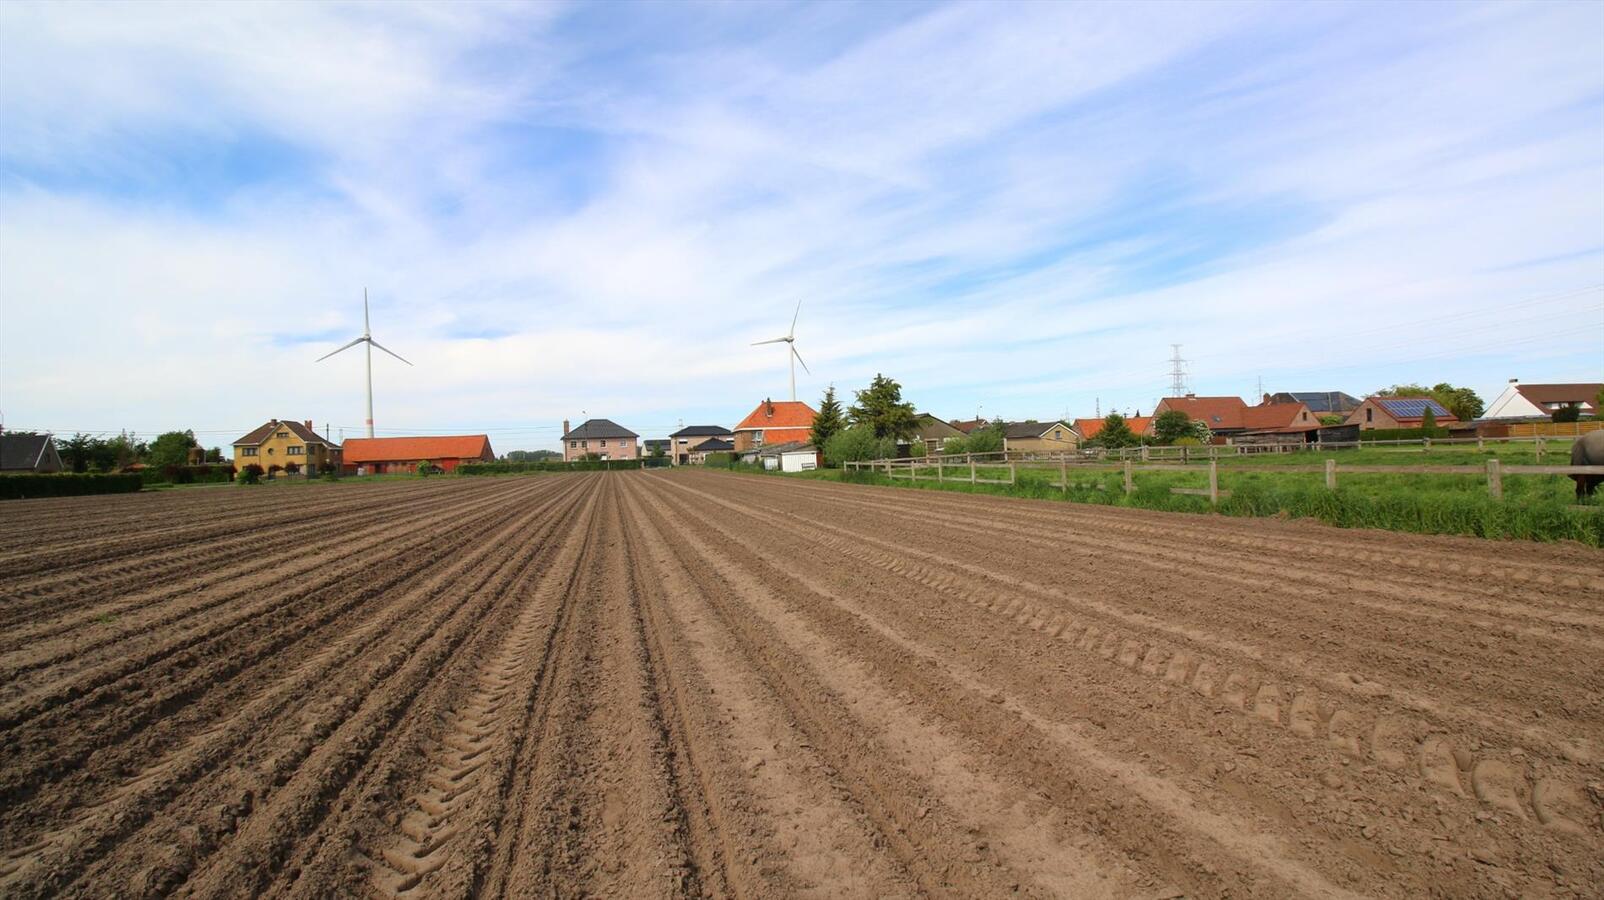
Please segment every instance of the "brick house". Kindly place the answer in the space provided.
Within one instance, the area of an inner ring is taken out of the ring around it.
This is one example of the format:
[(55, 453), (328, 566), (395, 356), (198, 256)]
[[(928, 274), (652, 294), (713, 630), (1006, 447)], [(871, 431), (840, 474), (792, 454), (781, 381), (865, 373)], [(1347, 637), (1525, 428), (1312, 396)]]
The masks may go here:
[(1421, 428), (1426, 408), (1432, 409), (1437, 426), (1442, 427), (1459, 423), (1458, 418), (1435, 399), (1428, 397), (1386, 397), (1372, 396), (1365, 399), (1348, 417), (1343, 424), (1350, 425), (1357, 424), (1361, 430), (1413, 428)]
[(234, 464), (239, 470), (252, 463), (261, 466), (264, 471), (276, 471), (274, 467), (287, 470), (291, 464), (310, 477), (342, 466), (342, 446), (316, 433), (310, 420), (300, 422), (272, 419), (233, 442)]
[(807, 443), (810, 439), (811, 430), (816, 411), (804, 402), (796, 401), (774, 401), (766, 399), (736, 426), (733, 444), (737, 452), (744, 452), (760, 446), (791, 442)]
[(447, 473), (468, 462), (491, 462), (496, 459), (486, 434), (475, 435), (369, 438), (348, 438), (343, 449), (343, 471), (354, 475), (359, 469), (366, 474), (415, 473), (420, 462), (426, 461)]
[(684, 427), (669, 436), (670, 448), (668, 452), (673, 465), (699, 464), (702, 460), (693, 458), (697, 447), (710, 440), (716, 440), (733, 445), (734, 432), (730, 429), (717, 425), (694, 425)]
[(618, 460), (639, 458), (639, 435), (607, 419), (593, 418), (570, 430), (568, 420), (563, 421), (564, 433), (562, 438), (564, 461), (581, 460), (594, 453), (599, 459)]

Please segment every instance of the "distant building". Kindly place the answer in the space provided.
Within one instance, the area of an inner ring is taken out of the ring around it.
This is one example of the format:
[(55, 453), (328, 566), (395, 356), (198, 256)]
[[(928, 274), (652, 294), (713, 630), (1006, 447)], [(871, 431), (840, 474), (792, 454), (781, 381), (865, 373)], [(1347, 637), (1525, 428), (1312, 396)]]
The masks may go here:
[(957, 430), (966, 435), (986, 426), (986, 422), (982, 417), (969, 420), (956, 420), (949, 423)]
[(273, 471), (275, 466), (287, 471), (291, 463), (308, 476), (315, 476), (326, 471), (340, 469), (343, 458), (343, 448), (338, 444), (316, 433), (310, 420), (300, 422), (272, 419), (233, 442), (235, 466), (242, 470), (250, 464), (259, 465), (265, 471)]
[(607, 419), (593, 418), (570, 430), (568, 421), (564, 419), (563, 449), (565, 461), (581, 460), (594, 453), (596, 458), (610, 460), (635, 459), (639, 457), (638, 441), (639, 435)]
[(806, 442), (810, 440), (812, 426), (816, 411), (802, 401), (774, 401), (766, 399), (736, 426), (733, 444), (739, 453), (768, 445), (795, 442)]
[(734, 431), (719, 425), (695, 425), (683, 427), (669, 436), (671, 444), (670, 454), (674, 465), (682, 465), (693, 464), (691, 458), (695, 448), (705, 442), (714, 439), (733, 444)]
[(1042, 452), (1063, 452), (1076, 450), (1080, 443), (1080, 436), (1070, 424), (1062, 421), (1050, 421), (1044, 422), (1029, 420), (1030, 421), (1007, 423), (1004, 427), (1004, 451)]
[(491, 462), (496, 460), (487, 435), (368, 438), (351, 438), (346, 441), (343, 450), (343, 468), (346, 473), (381, 474), (416, 472), (419, 462), (426, 461), (448, 473), (465, 462)]
[(1361, 430), (1415, 428), (1422, 427), (1425, 410), (1432, 409), (1437, 426), (1442, 427), (1459, 423), (1458, 419), (1438, 401), (1429, 397), (1386, 397), (1372, 396), (1364, 400), (1348, 417), (1343, 424), (1357, 424)]
[(947, 440), (965, 436), (966, 432), (958, 428), (953, 424), (927, 413), (918, 414), (916, 431), (911, 441), (923, 444), (927, 455), (936, 455), (941, 453)]
[(1282, 392), (1266, 395), (1264, 402), (1274, 404), (1301, 403), (1307, 406), (1316, 416), (1329, 415), (1341, 415), (1345, 417), (1361, 404), (1359, 399), (1340, 391), (1326, 392)]
[(0, 433), (0, 471), (15, 473), (57, 473), (63, 471), (63, 464), (52, 436), (48, 434), (20, 434)]
[(707, 455), (713, 453), (728, 453), (734, 451), (734, 445), (732, 441), (716, 437), (700, 438), (687, 454), (688, 465), (705, 465)]
[(1580, 415), (1585, 418), (1597, 415), (1596, 399), (1604, 383), (1534, 384), (1521, 384), (1518, 379), (1510, 379), (1507, 388), (1489, 404), (1481, 420), (1501, 420), (1550, 419), (1555, 411), (1574, 404), (1580, 407)]

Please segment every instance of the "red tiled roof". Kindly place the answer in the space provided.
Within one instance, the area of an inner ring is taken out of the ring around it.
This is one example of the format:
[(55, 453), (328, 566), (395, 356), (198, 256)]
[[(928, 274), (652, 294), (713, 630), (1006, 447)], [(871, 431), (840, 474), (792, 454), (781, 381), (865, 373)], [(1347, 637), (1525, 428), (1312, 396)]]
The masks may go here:
[(1604, 384), (1594, 383), (1571, 383), (1569, 384), (1517, 384), (1516, 389), (1522, 396), (1535, 405), (1545, 408), (1552, 404), (1578, 403), (1586, 413), (1592, 411), (1593, 402), (1599, 391), (1604, 388)]
[(1155, 414), (1171, 409), (1183, 411), (1192, 419), (1202, 421), (1212, 430), (1243, 428), (1243, 412), (1248, 406), (1241, 398), (1233, 396), (1213, 397), (1188, 396), (1164, 398), (1155, 410)]
[(956, 429), (965, 434), (969, 434), (979, 427), (984, 424), (984, 420), (979, 418), (971, 420), (957, 420), (950, 423)]
[[(1303, 432), (1317, 429), (1321, 424), (1317, 416), (1307, 410), (1306, 403), (1272, 403), (1248, 407), (1242, 411), (1241, 427), (1251, 431)], [(1302, 417), (1303, 413), (1308, 413), (1306, 417)]]
[(735, 431), (778, 429), (792, 428), (811, 429), (816, 412), (804, 402), (796, 401), (764, 401), (736, 426)]
[(348, 438), (344, 444), (343, 462), (348, 465), (374, 462), (434, 460), (451, 458), (462, 459), (474, 459), (491, 453), (487, 435), (374, 438)]
[[(1105, 419), (1093, 418), (1081, 418), (1073, 421), (1076, 429), (1084, 440), (1090, 440), (1104, 428)], [(1151, 432), (1153, 416), (1129, 416), (1124, 419), (1132, 432), (1138, 435), (1145, 435)]]

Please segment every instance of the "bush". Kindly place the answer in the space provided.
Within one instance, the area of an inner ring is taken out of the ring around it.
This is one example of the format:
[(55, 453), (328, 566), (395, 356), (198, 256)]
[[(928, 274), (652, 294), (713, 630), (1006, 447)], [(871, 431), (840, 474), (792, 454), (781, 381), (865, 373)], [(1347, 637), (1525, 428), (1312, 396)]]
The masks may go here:
[(1552, 422), (1557, 423), (1570, 423), (1579, 422), (1581, 415), (1581, 409), (1580, 405), (1572, 403), (1554, 410), (1551, 417)]
[(425, 459), (418, 462), (416, 466), (416, 474), (423, 477), (443, 472), (443, 469), (433, 463), (429, 460)]
[(298, 474), (301, 468), (300, 463), (293, 461), (289, 461), (284, 465), (284, 470), (287, 474), (292, 475)]
[(254, 485), (259, 483), (264, 473), (263, 467), (255, 463), (251, 463), (246, 465), (239, 473), (238, 480), (240, 484)]
[(149, 466), (138, 473), (146, 485), (163, 484), (223, 483), (232, 480), (236, 471), (232, 464), (219, 464)]
[(20, 499), (46, 497), (91, 495), (139, 492), (144, 481), (139, 474), (92, 474), (74, 473), (42, 474), (29, 473), (0, 476), (0, 499)]
[(830, 438), (824, 449), (826, 465), (839, 468), (844, 462), (891, 458), (895, 456), (895, 445), (893, 439), (876, 437), (872, 428), (866, 425), (857, 425), (839, 432)]

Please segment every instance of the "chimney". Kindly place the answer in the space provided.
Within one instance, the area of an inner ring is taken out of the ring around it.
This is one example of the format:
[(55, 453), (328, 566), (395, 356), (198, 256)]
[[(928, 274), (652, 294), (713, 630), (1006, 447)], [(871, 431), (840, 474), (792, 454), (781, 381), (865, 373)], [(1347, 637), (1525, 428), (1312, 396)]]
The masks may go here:
[(775, 409), (773, 404), (771, 398), (765, 398), (765, 417), (772, 418)]
[(562, 424), (563, 430), (563, 435), (565, 436), (571, 431), (570, 424), (569, 420), (565, 419)]
[(315, 432), (313, 420), (304, 420), (304, 426), (308, 432)]
[(274, 418), (270, 420), (270, 425), (276, 426), (280, 423), (278, 419)]
[(1193, 393), (1189, 392), (1184, 395), (1188, 399), (1195, 399), (1196, 395)]
[(1511, 378), (1508, 380), (1510, 384), (1519, 384), (1519, 378)]

